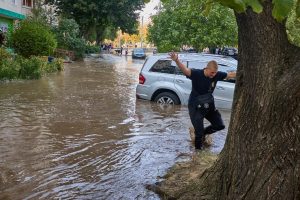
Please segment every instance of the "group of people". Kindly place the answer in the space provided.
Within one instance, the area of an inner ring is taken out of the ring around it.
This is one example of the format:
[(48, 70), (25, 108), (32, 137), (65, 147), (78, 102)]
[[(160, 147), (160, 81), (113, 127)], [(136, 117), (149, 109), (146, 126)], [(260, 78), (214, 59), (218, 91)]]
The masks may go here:
[[(207, 66), (203, 69), (192, 69), (185, 66), (179, 59), (178, 54), (173, 52), (169, 53), (170, 57), (176, 64), (184, 74), (188, 78), (192, 81), (192, 91), (191, 91), (188, 103), (188, 107), (190, 119), (195, 130), (195, 149), (199, 150), (203, 149), (203, 145), (205, 141), (205, 136), (221, 130), (225, 128), (225, 126), (220, 113), (215, 106), (213, 94), (212, 94), (216, 86), (218, 81), (226, 79), (231, 79), (236, 77), (236, 72), (231, 72), (227, 73), (218, 71), (218, 66), (217, 62), (213, 60), (208, 62)], [(208, 120), (212, 124), (204, 128), (204, 118)]]
[(110, 52), (113, 47), (114, 46), (110, 43), (111, 44), (101, 44), (100, 47), (100, 51), (106, 51)]
[(125, 56), (129, 55), (128, 54), (128, 47), (124, 48), (123, 47), (122, 45), (119, 51), (118, 50), (118, 55), (122, 56), (123, 54), (123, 50), (125, 49)]
[[(101, 44), (100, 47), (100, 52), (105, 51), (108, 53), (112, 53), (112, 51), (114, 48), (112, 44), (111, 43), (109, 44)], [(126, 47), (121, 46), (120, 48), (115, 49), (116, 53), (121, 56), (122, 54), (123, 56), (123, 51), (125, 51), (125, 54), (127, 57), (128, 53), (128, 47), (124, 48)]]

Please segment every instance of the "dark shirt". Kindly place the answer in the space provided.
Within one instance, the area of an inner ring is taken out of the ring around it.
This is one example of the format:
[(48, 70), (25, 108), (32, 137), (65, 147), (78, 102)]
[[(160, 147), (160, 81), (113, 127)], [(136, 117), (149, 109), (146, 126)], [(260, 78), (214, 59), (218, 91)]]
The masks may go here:
[(190, 98), (196, 97), (196, 96), (205, 94), (209, 93), (213, 93), (214, 90), (218, 80), (223, 80), (227, 77), (227, 73), (218, 71), (214, 77), (215, 78), (210, 78), (205, 76), (204, 74), (204, 70), (202, 69), (191, 69), (191, 76), (187, 78), (191, 79), (192, 83), (192, 91), (190, 95)]

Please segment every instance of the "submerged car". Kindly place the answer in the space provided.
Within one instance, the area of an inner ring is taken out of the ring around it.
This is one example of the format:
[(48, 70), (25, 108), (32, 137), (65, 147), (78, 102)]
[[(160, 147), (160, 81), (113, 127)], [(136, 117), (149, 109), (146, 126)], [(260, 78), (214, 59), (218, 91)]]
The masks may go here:
[(134, 50), (133, 48), (132, 54), (132, 58), (136, 58), (145, 59), (146, 58), (146, 54), (144, 49), (142, 48), (135, 48)]
[[(187, 105), (192, 86), (191, 80), (186, 77), (178, 67), (175, 62), (171, 60), (167, 54), (159, 54), (148, 57), (144, 64), (139, 75), (139, 83), (136, 89), (136, 94), (137, 98), (156, 102), (159, 104), (176, 104)], [(192, 68), (201, 69), (205, 67), (209, 61), (214, 60), (218, 63), (219, 71), (228, 72), (237, 70), (237, 61), (233, 58), (221, 55), (205, 54), (186, 54), (178, 54), (179, 58), (187, 67)], [(224, 80), (218, 82), (214, 92), (215, 102), (217, 108), (227, 109), (231, 109), (235, 85), (235, 80)]]

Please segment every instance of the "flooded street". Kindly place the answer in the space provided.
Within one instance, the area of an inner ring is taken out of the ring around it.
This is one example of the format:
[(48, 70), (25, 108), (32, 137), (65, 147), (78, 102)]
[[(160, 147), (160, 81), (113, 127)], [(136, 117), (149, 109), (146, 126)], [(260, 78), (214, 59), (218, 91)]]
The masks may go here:
[[(135, 89), (138, 82), (138, 75), (144, 61), (110, 55), (105, 55), (104, 58), (89, 58), (82, 62), (77, 62), (65, 65), (65, 71), (58, 74), (52, 74), (39, 80), (21, 81), (0, 84), (0, 199), (131, 199), (160, 199), (157, 195), (145, 188), (145, 184), (152, 184), (158, 181), (174, 163), (183, 159), (188, 159), (178, 155), (193, 152), (193, 148), (189, 140), (188, 129), (191, 125), (186, 106), (179, 106), (167, 111), (163, 111), (155, 104), (146, 101), (136, 100)], [(222, 149), (226, 135), (227, 129), (213, 135), (213, 145), (209, 150), (217, 153)], [(230, 111), (221, 111), (227, 127), (230, 115)]]

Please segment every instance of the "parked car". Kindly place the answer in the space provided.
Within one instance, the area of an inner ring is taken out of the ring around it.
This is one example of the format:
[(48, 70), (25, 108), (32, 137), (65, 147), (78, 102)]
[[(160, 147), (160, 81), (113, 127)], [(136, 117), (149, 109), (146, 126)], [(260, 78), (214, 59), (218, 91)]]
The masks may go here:
[[(187, 105), (192, 86), (191, 84), (191, 80), (187, 78), (171, 59), (169, 58), (168, 54), (156, 54), (158, 55), (153, 55), (147, 58), (139, 74), (139, 83), (136, 89), (136, 94), (137, 98), (156, 102), (160, 104), (178, 104)], [(216, 60), (219, 66), (219, 71), (229, 72), (230, 71), (236, 71), (237, 67), (237, 61), (233, 58), (221, 55), (205, 54), (187, 54), (179, 54), (179, 58), (187, 67), (199, 69), (204, 68), (210, 60)], [(227, 109), (231, 109), (235, 84), (235, 80), (225, 80), (223, 81), (218, 81), (217, 85), (214, 92), (216, 107)]]
[(227, 47), (223, 48), (221, 53), (224, 55), (233, 57), (233, 58), (237, 59), (238, 53), (238, 49), (233, 47)]
[(146, 58), (146, 54), (144, 49), (142, 48), (135, 48), (134, 50), (133, 48), (132, 54), (132, 58), (136, 58), (145, 59)]
[(189, 53), (198, 53), (197, 49), (193, 48), (190, 48), (186, 51)]

